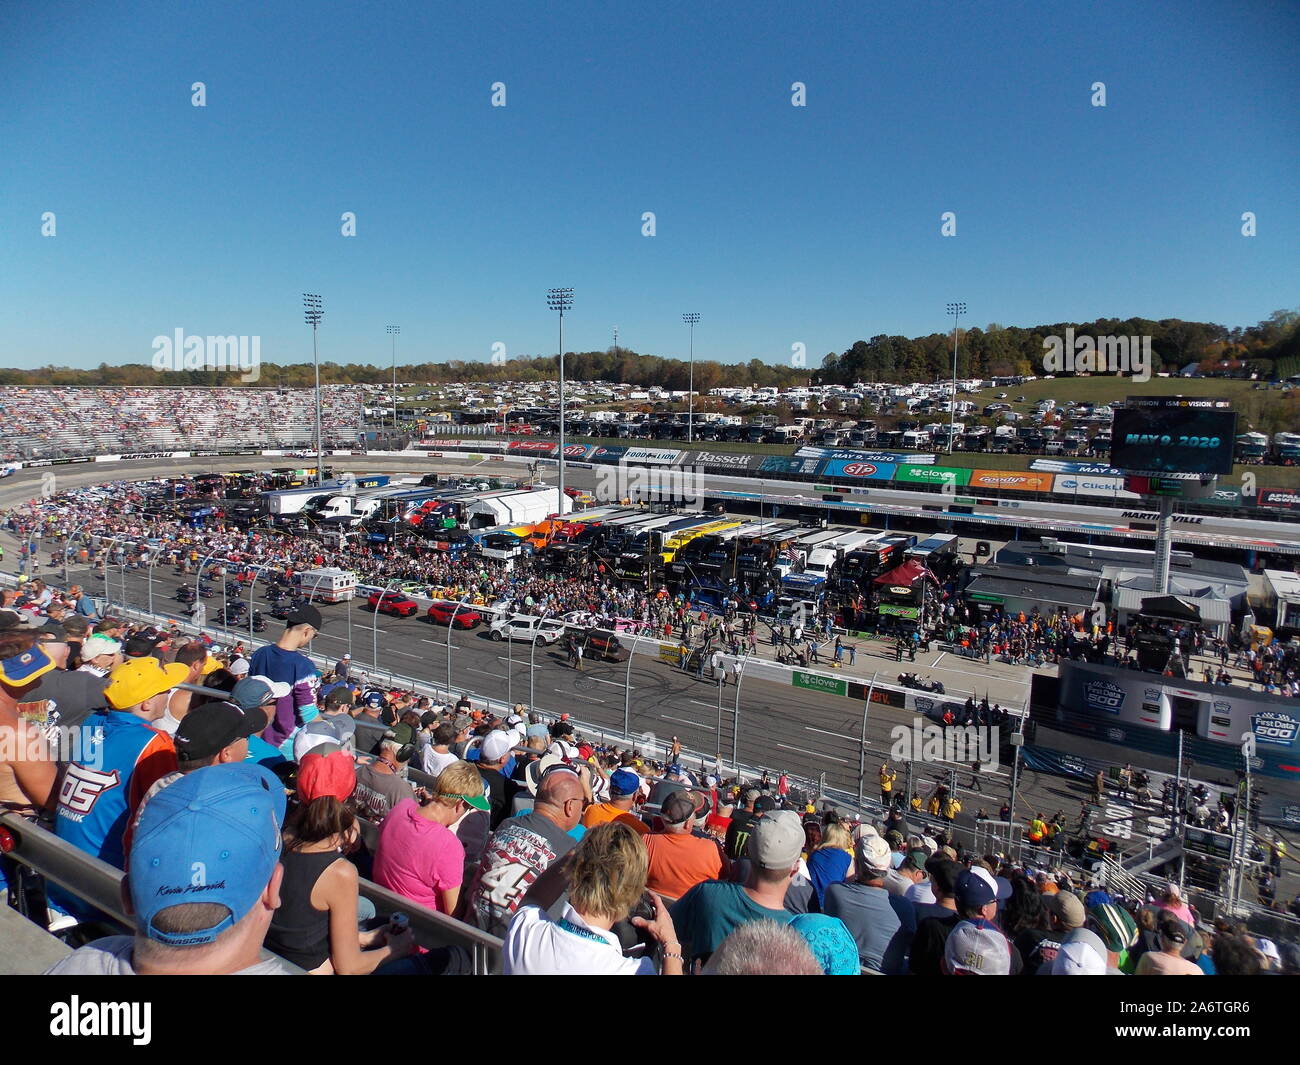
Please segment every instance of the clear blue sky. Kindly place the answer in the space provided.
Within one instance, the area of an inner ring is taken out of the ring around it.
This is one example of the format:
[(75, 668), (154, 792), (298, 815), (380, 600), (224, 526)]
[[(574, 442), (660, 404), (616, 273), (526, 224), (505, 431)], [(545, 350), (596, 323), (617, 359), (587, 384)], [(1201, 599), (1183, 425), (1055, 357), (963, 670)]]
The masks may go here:
[[(1300, 306), (1300, 77), (1295, 64), (1300, 5), (1247, 0), (1132, 5), (1070, 2), (842, 4), (551, 4), (74, 2), (10, 0), (0, 15), (0, 366), (148, 362), (155, 334), (259, 334), (266, 361), (310, 360), (300, 292), (323, 293), (322, 359), (388, 362), (387, 323), (400, 324), (399, 361), (489, 357), (494, 341), (513, 354), (555, 351), (555, 316), (545, 309), (545, 288), (568, 284), (578, 291), (565, 336), (569, 351), (606, 347), (617, 325), (622, 343), (644, 352), (685, 355), (684, 310), (702, 313), (695, 344), (701, 358), (787, 360), (793, 343), (806, 343), (810, 363), (873, 334), (944, 331), (944, 302), (965, 299), (971, 324), (1020, 324), (1134, 315), (1251, 324), (1278, 308)], [(941, 212), (957, 213), (957, 237), (940, 237)], [(1240, 235), (1242, 211), (1258, 215), (1258, 237)], [(490, 107), (490, 84), (506, 83), (507, 107)], [(1090, 107), (1092, 82), (1105, 82), (1108, 107)], [(207, 83), (207, 107), (190, 106), (192, 82)], [(807, 83), (807, 107), (790, 106), (793, 81)], [(357, 236), (340, 236), (342, 212), (356, 212)], [(57, 237), (40, 235), (44, 211), (57, 214)], [(641, 236), (643, 211), (656, 212), (657, 236)]]

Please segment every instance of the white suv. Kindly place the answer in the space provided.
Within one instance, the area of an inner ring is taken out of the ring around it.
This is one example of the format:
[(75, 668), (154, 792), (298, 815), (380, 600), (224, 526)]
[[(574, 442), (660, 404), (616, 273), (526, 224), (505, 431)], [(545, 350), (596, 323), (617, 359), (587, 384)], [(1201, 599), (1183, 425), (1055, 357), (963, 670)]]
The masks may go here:
[(506, 618), (498, 618), (491, 623), (489, 633), (490, 639), (499, 641), (507, 638), (529, 642), (537, 640), (544, 645), (553, 644), (563, 636), (566, 630), (564, 624), (560, 621), (521, 614), (516, 614)]

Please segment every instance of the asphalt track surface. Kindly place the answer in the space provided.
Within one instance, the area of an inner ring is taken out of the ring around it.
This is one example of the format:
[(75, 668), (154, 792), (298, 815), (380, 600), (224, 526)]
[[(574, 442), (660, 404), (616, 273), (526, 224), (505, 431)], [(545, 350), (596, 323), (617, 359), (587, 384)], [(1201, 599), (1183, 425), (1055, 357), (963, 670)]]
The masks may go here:
[[(720, 753), (723, 760), (783, 771), (856, 794), (864, 765), (863, 794), (878, 796), (877, 770), (895, 742), (894, 727), (912, 727), (914, 715), (902, 709), (873, 704), (867, 714), (863, 751), (863, 703), (742, 674), (741, 686), (698, 678), (641, 653), (628, 664), (586, 661), (580, 674), (568, 666), (561, 651), (525, 642), (491, 641), (483, 628), (453, 633), (450, 651), (450, 687), (503, 701), (528, 703), (551, 713), (569, 713), (601, 735), (633, 735), (643, 748), (660, 750), (677, 735), (690, 755), (685, 760), (692, 769), (711, 768)], [(382, 670), (443, 686), (448, 686), (448, 630), (420, 616), (404, 619), (375, 614), (361, 601), (322, 606), (326, 625), (312, 650), (334, 659), (351, 650), (356, 668), (365, 669), (376, 649)], [(891, 682), (902, 668), (943, 679), (950, 694), (960, 689), (1018, 708), (1026, 697), (1027, 669), (996, 664), (991, 668), (935, 653), (899, 667), (884, 644), (859, 640), (856, 669), (841, 672), (867, 680), (879, 669), (881, 682)], [(180, 584), (194, 581), (160, 565), (151, 574), (111, 568), (106, 582), (73, 564), (67, 575), (91, 593), (146, 608), (151, 584), (155, 611), (187, 619), (189, 610), (173, 597)], [(937, 762), (917, 768), (912, 786), (926, 794), (954, 768), (964, 809), (957, 824), (970, 826), (980, 805), (993, 814), (1010, 793), (1011, 773), (1007, 764), (973, 776), (970, 767)], [(256, 460), (241, 456), (207, 464), (144, 461), (57, 469), (57, 491), (124, 477), (136, 480), (211, 469), (264, 468), (285, 464), (285, 459)], [(1021, 770), (1017, 803), (1019, 817), (1062, 809), (1073, 820), (1086, 791), (1080, 783)], [(1146, 835), (1162, 828), (1153, 811), (1141, 811), (1131, 820), (1121, 810), (1114, 835), (1125, 849), (1146, 850)], [(0, 481), (0, 506), (10, 506), (40, 494), (40, 469)], [(335, 468), (371, 472), (402, 470), (401, 462), (335, 459)], [(418, 471), (466, 469), (463, 462), (422, 460)], [(220, 580), (216, 597), (204, 601), (211, 620), (223, 605)], [(13, 570), (17, 543), (8, 533), (1, 535)], [(503, 474), (510, 466), (484, 462), (477, 472)], [(257, 639), (275, 638), (280, 624), (272, 618)], [(253, 605), (267, 609), (258, 583)]]

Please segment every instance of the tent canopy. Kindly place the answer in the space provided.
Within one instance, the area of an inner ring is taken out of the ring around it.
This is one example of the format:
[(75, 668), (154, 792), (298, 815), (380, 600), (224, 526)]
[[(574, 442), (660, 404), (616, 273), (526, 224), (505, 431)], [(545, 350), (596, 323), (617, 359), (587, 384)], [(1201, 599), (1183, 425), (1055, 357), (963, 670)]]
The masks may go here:
[(874, 579), (874, 584), (899, 586), (910, 588), (915, 581), (924, 576), (938, 584), (937, 578), (927, 568), (924, 564), (914, 559), (910, 559)]

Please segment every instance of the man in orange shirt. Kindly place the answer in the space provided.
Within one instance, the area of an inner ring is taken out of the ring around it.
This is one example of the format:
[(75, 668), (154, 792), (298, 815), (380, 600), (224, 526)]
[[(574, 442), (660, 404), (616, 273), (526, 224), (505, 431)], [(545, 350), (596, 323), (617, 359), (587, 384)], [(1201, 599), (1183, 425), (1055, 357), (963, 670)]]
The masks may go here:
[(630, 769), (620, 769), (611, 774), (609, 786), (611, 801), (590, 805), (584, 812), (581, 824), (588, 830), (611, 821), (618, 821), (629, 826), (643, 836), (650, 832), (644, 822), (632, 812), (635, 798), (641, 783), (640, 776)]
[(649, 855), (647, 888), (674, 899), (680, 898), (698, 883), (721, 878), (725, 870), (722, 850), (714, 840), (691, 835), (696, 819), (696, 805), (687, 791), (676, 791), (666, 799), (660, 812), (665, 832), (650, 834), (645, 840)]

